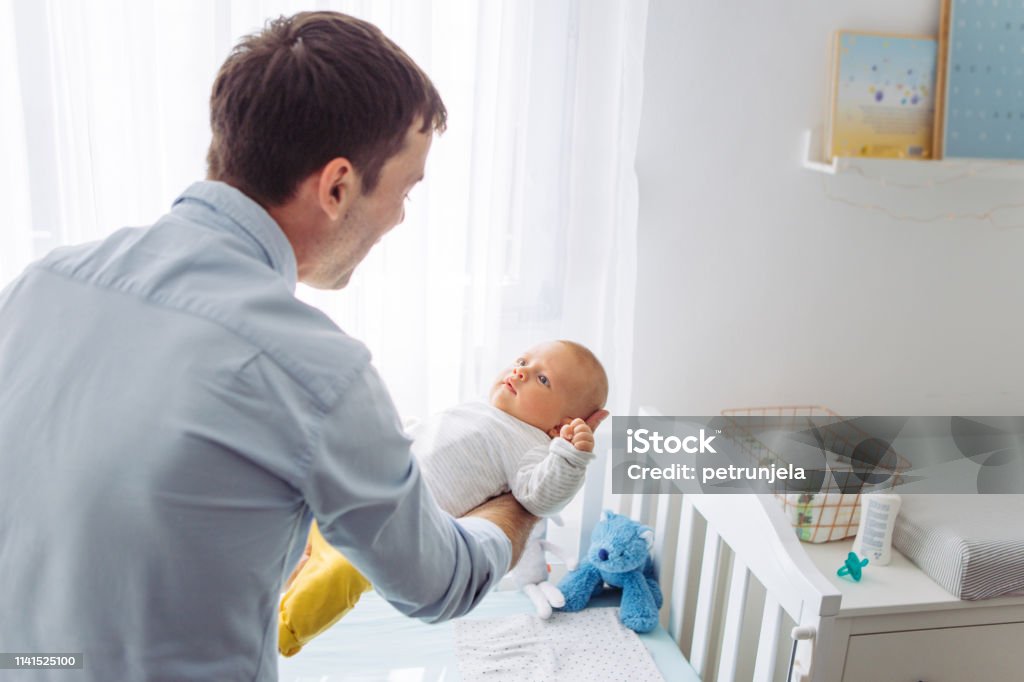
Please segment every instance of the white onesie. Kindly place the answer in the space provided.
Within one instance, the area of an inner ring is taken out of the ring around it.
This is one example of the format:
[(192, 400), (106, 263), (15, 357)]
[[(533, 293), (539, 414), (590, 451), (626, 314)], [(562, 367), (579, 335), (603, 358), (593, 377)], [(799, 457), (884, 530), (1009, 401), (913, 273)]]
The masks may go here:
[(486, 403), (474, 402), (456, 406), (408, 429), (409, 434), (414, 440), (411, 450), (419, 463), (426, 486), (433, 494), (440, 507), (453, 516), (458, 517), (498, 494), (510, 491), (528, 511), (538, 516), (549, 516), (561, 511), (582, 487), (586, 466), (594, 457), (593, 453), (580, 451), (560, 437), (552, 439), (542, 431)]

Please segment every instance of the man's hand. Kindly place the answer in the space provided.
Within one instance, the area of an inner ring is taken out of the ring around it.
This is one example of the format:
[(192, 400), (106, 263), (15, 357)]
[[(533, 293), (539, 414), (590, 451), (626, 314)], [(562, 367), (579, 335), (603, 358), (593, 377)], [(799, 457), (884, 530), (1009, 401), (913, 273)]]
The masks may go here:
[(489, 500), (467, 513), (465, 517), (478, 517), (490, 521), (499, 527), (511, 541), (512, 547), (512, 559), (509, 569), (517, 564), (523, 552), (527, 540), (534, 526), (540, 519), (526, 511), (511, 493), (506, 493)]

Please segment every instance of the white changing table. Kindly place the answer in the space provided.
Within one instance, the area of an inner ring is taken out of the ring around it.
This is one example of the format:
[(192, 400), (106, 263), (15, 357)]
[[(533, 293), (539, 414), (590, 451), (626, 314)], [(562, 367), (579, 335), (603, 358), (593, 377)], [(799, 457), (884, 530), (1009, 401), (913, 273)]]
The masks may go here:
[(919, 682), (1011, 681), (1024, 679), (1024, 595), (976, 601), (961, 600), (947, 592), (894, 548), (892, 563), (887, 566), (866, 566), (860, 583), (835, 574), (851, 550), (852, 540), (819, 544), (803, 543), (808, 555), (820, 571), (843, 595), (833, 634), (833, 645), (824, 660), (815, 663), (828, 669), (825, 679), (846, 682)]

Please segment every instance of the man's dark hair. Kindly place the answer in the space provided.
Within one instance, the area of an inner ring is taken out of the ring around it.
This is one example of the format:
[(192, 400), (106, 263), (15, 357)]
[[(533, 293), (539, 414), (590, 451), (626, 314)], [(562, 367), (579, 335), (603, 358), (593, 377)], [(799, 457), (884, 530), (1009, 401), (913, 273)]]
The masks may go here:
[(442, 100), (428, 77), (405, 53), (372, 24), (335, 12), (306, 12), (269, 21), (263, 31), (245, 37), (233, 50), (216, 77), (210, 100), (212, 139), (207, 158), (209, 178), (230, 183), (265, 206), (280, 205), (292, 197), (300, 182), (334, 158), (346, 157), (360, 173), (363, 192), (372, 193), (385, 162), (402, 148), (407, 130), (421, 116), (424, 131), (445, 129), (447, 113)]

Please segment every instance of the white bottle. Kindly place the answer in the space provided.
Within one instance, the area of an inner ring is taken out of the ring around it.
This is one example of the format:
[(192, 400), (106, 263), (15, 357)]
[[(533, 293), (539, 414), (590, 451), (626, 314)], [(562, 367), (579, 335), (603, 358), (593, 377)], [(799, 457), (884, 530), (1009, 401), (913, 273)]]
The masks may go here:
[(891, 560), (891, 545), (894, 526), (901, 502), (900, 496), (896, 494), (873, 493), (861, 495), (861, 510), (859, 527), (852, 548), (859, 556), (868, 558), (872, 565), (888, 565)]

